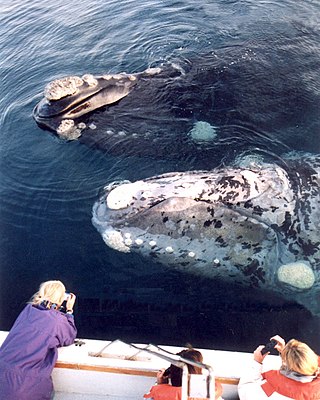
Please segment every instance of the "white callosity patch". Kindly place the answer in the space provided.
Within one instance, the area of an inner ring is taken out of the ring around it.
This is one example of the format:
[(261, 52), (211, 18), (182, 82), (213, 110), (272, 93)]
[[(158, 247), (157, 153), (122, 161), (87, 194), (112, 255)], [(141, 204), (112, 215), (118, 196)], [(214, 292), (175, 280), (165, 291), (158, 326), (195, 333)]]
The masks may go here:
[(146, 187), (149, 189), (150, 185), (149, 185), (142, 181), (138, 181), (134, 183), (128, 183), (118, 186), (109, 193), (107, 197), (107, 206), (113, 210), (117, 210), (129, 207), (134, 200), (137, 199), (137, 195)]
[(106, 74), (102, 76), (102, 79), (106, 80), (110, 80), (112, 79), (116, 80), (120, 80), (124, 78), (128, 78), (131, 81), (135, 81), (137, 78), (133, 75), (131, 74), (129, 75), (125, 73), (120, 73), (122, 74), (113, 74), (115, 75)]
[(194, 124), (194, 125), (192, 129), (190, 130), (188, 134), (193, 141), (197, 143), (209, 142), (214, 140), (217, 136), (216, 128), (214, 127), (210, 124), (204, 121), (199, 121)]
[(78, 128), (82, 130), (86, 128), (86, 124), (84, 122), (80, 122), (77, 126)]
[[(106, 231), (102, 233), (102, 237), (105, 243), (111, 248), (118, 251), (126, 253), (130, 252), (130, 248), (125, 242), (120, 232), (116, 231)], [(133, 242), (129, 238), (125, 240)]]
[[(69, 140), (74, 140), (80, 137), (81, 135), (81, 130), (82, 128), (75, 125), (74, 121), (70, 119), (66, 119), (61, 121), (57, 129), (57, 133), (61, 138)], [(85, 128), (85, 123), (84, 126)]]
[(112, 75), (112, 78), (116, 80), (119, 80), (127, 76), (127, 75), (123, 73), (124, 74), (119, 73), (121, 74), (116, 74)]
[(127, 180), (123, 180), (121, 181), (114, 181), (104, 186), (104, 190), (107, 192), (109, 192), (117, 187), (121, 185), (130, 184), (131, 182)]
[(78, 87), (83, 86), (83, 81), (80, 77), (74, 76), (70, 76), (50, 82), (45, 88), (44, 93), (45, 97), (49, 100), (58, 100), (69, 95), (72, 95), (78, 92)]
[(97, 80), (93, 75), (89, 74), (86, 74), (82, 76), (83, 81), (87, 83), (89, 87), (90, 86), (93, 87), (98, 85), (98, 81)]
[(129, 206), (131, 202), (133, 197), (133, 193), (135, 193), (136, 189), (136, 185), (132, 183), (133, 184), (127, 183), (129, 184), (124, 184), (117, 187), (110, 192), (107, 197), (106, 202), (107, 200), (107, 205), (110, 209), (115, 210), (121, 209), (125, 208)]
[(133, 242), (132, 243), (132, 239), (128, 238), (124, 240), (125, 245), (129, 247), (130, 246), (131, 246)]
[(299, 289), (308, 289), (312, 287), (315, 282), (315, 278), (314, 273), (310, 266), (306, 262), (302, 261), (298, 261), (296, 262), (290, 263), (282, 265), (278, 270), (277, 274), (279, 281)]
[(144, 71), (146, 73), (150, 75), (154, 75), (158, 74), (162, 71), (161, 68), (157, 67), (153, 68), (149, 68)]

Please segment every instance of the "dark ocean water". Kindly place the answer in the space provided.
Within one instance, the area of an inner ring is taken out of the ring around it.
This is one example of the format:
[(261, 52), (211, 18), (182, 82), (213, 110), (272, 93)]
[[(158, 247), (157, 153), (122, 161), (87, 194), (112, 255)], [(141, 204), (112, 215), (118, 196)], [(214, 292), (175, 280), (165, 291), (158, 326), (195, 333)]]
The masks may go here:
[[(106, 247), (91, 223), (92, 205), (97, 198), (100, 188), (111, 181), (123, 179), (135, 180), (166, 172), (198, 168), (197, 159), (190, 160), (138, 157), (131, 153), (107, 154), (85, 146), (76, 141), (67, 143), (40, 129), (32, 119), (32, 110), (41, 97), (44, 86), (54, 79), (68, 75), (96, 74), (141, 71), (149, 67), (171, 62), (183, 66), (205, 54), (216, 53), (224, 61), (216, 67), (228, 70), (238, 67), (244, 70), (252, 58), (264, 55), (259, 76), (245, 74), (233, 82), (223, 82), (239, 91), (254, 114), (255, 126), (250, 125), (250, 147), (260, 144), (261, 131), (272, 145), (272, 152), (281, 155), (284, 149), (320, 153), (320, 85), (319, 81), (320, 49), (320, 4), (318, 0), (254, 1), (209, 0), (161, 1), (77, 1), (2, 0), (0, 7), (0, 80), (1, 84), (0, 113), (1, 123), (0, 168), (0, 274), (1, 304), (0, 329), (9, 330), (19, 312), (41, 282), (50, 279), (61, 279), (78, 297), (76, 314), (79, 336), (145, 342), (183, 344), (190, 341), (194, 346), (244, 350), (250, 350), (277, 332), (287, 338), (295, 337), (308, 342), (320, 352), (319, 319), (297, 304), (284, 302), (275, 296), (180, 273), (141, 259), (137, 256), (118, 253)], [(216, 162), (222, 161), (231, 154), (217, 153)], [(264, 104), (264, 96), (275, 99), (274, 105)], [(237, 145), (232, 150), (233, 156), (237, 156)], [(245, 87), (250, 95), (249, 101), (245, 94)], [(274, 72), (264, 76), (263, 70)], [(239, 132), (238, 143), (244, 141)]]

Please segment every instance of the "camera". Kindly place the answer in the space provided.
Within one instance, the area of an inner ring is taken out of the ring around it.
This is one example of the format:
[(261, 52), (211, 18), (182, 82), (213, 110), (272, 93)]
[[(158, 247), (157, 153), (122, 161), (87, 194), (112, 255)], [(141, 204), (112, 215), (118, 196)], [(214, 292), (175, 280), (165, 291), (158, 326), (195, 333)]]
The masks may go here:
[(271, 341), (267, 343), (263, 349), (261, 350), (261, 354), (263, 355), (269, 352), (274, 349), (277, 344), (277, 341), (273, 339)]
[(71, 294), (67, 292), (65, 292), (63, 301), (61, 305), (59, 310), (62, 312), (66, 312), (67, 304), (68, 299), (71, 297)]
[(70, 296), (70, 293), (66, 292), (65, 291), (64, 300), (65, 301), (67, 301)]

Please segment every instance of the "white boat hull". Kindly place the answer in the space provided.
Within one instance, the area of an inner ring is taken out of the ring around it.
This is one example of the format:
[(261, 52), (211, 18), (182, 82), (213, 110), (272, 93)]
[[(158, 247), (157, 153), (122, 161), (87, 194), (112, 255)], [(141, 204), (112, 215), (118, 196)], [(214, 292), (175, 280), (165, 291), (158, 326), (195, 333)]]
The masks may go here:
[[(143, 351), (137, 354), (137, 350), (122, 342), (114, 342), (98, 340), (83, 340), (79, 341), (82, 345), (74, 344), (67, 347), (60, 348), (58, 360), (52, 374), (55, 391), (55, 400), (98, 400), (102, 399), (115, 400), (125, 400), (142, 399), (145, 394), (155, 382), (157, 370), (169, 367), (169, 362)], [(238, 399), (237, 390), (237, 385), (242, 372), (249, 365), (253, 354), (247, 353), (205, 349), (200, 349), (204, 357), (204, 363), (211, 365), (214, 369), (215, 379), (221, 382), (223, 387), (223, 399), (228, 400)], [(268, 356), (263, 365), (266, 370), (279, 367), (280, 359), (276, 356)], [(163, 349), (172, 353), (177, 353), (183, 347), (165, 346), (159, 346)], [(2, 344), (8, 332), (0, 331), (0, 344)], [(142, 348), (146, 345), (136, 345)]]

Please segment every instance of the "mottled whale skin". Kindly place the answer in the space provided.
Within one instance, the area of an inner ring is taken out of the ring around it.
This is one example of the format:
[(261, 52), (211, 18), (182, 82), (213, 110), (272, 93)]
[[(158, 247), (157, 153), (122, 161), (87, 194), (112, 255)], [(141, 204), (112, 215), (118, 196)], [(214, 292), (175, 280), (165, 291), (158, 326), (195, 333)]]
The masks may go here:
[(211, 171), (176, 172), (153, 177), (132, 183), (126, 182), (109, 184), (93, 208), (93, 223), (109, 247), (122, 252), (135, 252), (169, 266), (193, 273), (277, 292), (287, 299), (298, 301), (314, 313), (319, 313), (320, 265), (320, 156), (309, 155), (299, 159), (289, 158), (284, 161), (282, 166), (270, 163), (254, 164), (243, 167), (216, 168)]
[[(210, 168), (219, 164), (214, 162), (217, 152), (240, 151), (252, 146), (267, 149), (280, 154), (292, 148), (298, 150), (315, 151), (308, 147), (308, 129), (316, 130), (320, 100), (318, 88), (302, 77), (299, 71), (304, 70), (306, 77), (315, 75), (315, 66), (308, 57), (300, 58), (297, 66), (295, 54), (301, 51), (298, 40), (285, 50), (286, 59), (291, 59), (290, 63), (284, 63), (277, 53), (264, 53), (254, 42), (245, 47), (224, 48), (202, 56), (195, 57), (192, 61), (183, 59), (140, 72), (129, 74), (124, 73), (118, 74), (73, 76), (55, 80), (47, 85), (43, 99), (36, 105), (33, 115), (39, 126), (51, 131), (67, 141), (76, 139), (89, 146), (97, 148), (107, 153), (126, 155), (155, 157), (163, 159), (184, 159), (210, 160), (211, 164), (193, 163), (196, 169)], [(197, 141), (191, 134), (198, 123), (204, 123), (212, 132), (208, 139)], [(275, 141), (278, 131), (283, 143)], [(299, 139), (300, 132), (304, 132), (303, 140)]]

